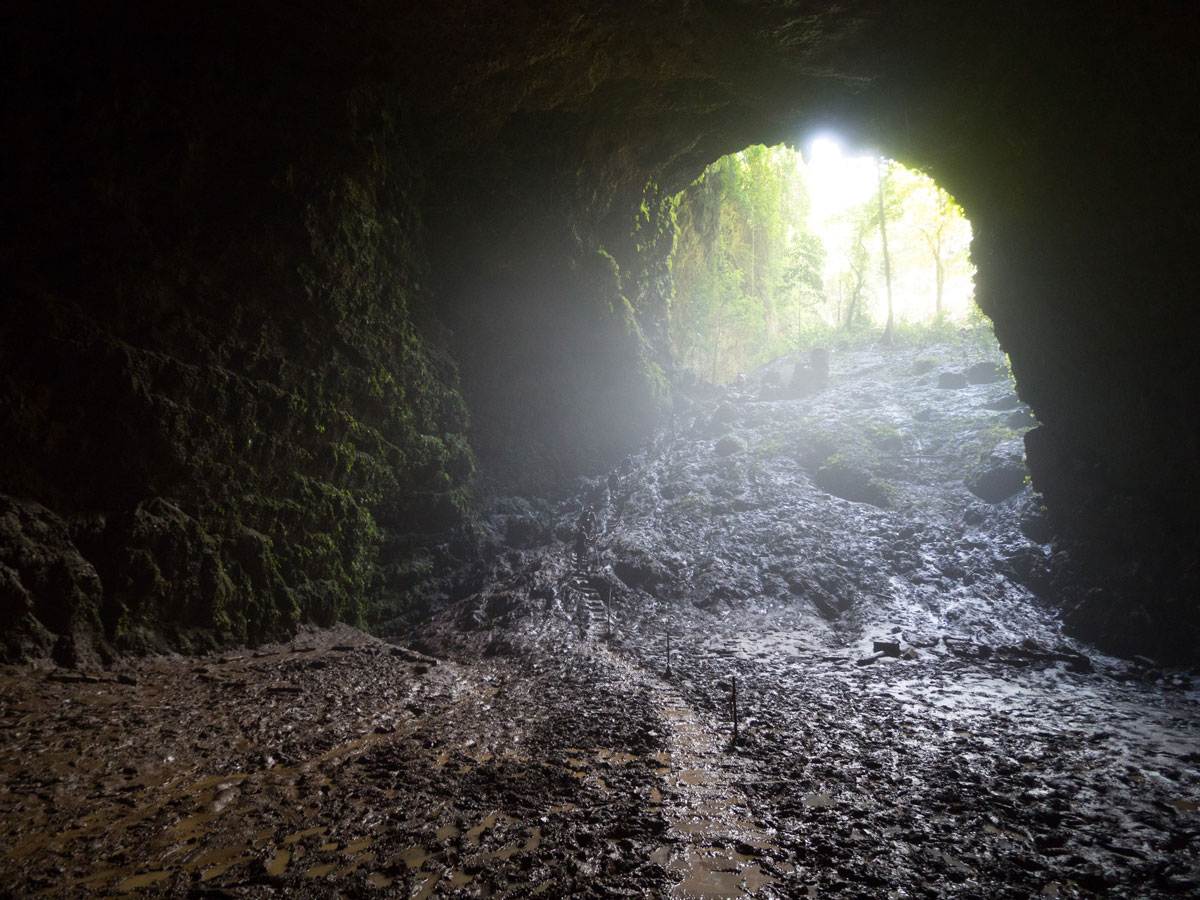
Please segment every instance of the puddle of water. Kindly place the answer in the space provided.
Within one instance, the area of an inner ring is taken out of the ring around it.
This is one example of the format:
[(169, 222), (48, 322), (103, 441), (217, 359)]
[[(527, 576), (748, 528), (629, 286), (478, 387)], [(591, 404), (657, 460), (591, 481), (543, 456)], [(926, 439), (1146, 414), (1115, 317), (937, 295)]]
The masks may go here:
[(184, 841), (194, 838), (199, 838), (204, 832), (207, 825), (218, 817), (220, 813), (200, 813), (188, 817), (175, 826), (175, 830), (178, 834), (178, 840)]
[(470, 843), (478, 845), (480, 843), (482, 834), (487, 830), (494, 828), (498, 824), (507, 824), (511, 821), (505, 814), (494, 812), (487, 816), (481, 824), (469, 830), (465, 835)]
[(473, 876), (461, 871), (455, 871), (450, 877), (449, 882), (452, 886), (457, 887), (465, 886), (473, 881)]
[(393, 879), (386, 876), (381, 873), (375, 872), (371, 872), (367, 878), (368, 882), (371, 886), (382, 889), (393, 885)]
[(536, 851), (540, 846), (542, 834), (540, 826), (534, 826), (530, 836), (522, 848), (525, 851), (529, 852)]
[(310, 878), (321, 878), (326, 876), (336, 868), (336, 864), (331, 863), (315, 865), (306, 871), (306, 876)]
[(439, 873), (429, 873), (424, 882), (416, 894), (414, 895), (413, 900), (429, 900), (433, 893), (440, 879)]
[(825, 808), (834, 806), (835, 802), (831, 795), (827, 793), (813, 793), (806, 795), (803, 799), (803, 805), (810, 808)]
[(278, 850), (271, 862), (267, 866), (268, 875), (275, 876), (283, 875), (291, 858), (291, 852), (287, 850)]
[(372, 838), (368, 836), (360, 838), (345, 847), (343, 852), (349, 854), (360, 852), (370, 847), (373, 842)]
[(548, 815), (561, 814), (568, 813), (576, 808), (576, 804), (572, 803), (568, 803), (563, 805), (551, 807), (547, 810)]
[(424, 862), (428, 858), (424, 849), (418, 846), (414, 846), (406, 849), (399, 854), (398, 859), (402, 862), (410, 869), (419, 869)]
[(294, 844), (306, 837), (314, 835), (322, 834), (327, 831), (327, 827), (313, 827), (286, 836), (283, 841), (284, 844)]
[(321, 852), (332, 852), (338, 850), (339, 846), (338, 842), (330, 842), (321, 845), (318, 849)]
[(671, 865), (683, 875), (681, 881), (671, 889), (671, 897), (677, 900), (726, 900), (751, 894), (775, 882), (774, 878), (762, 871), (758, 864), (749, 857), (723, 848), (709, 847), (702, 848), (688, 847), (682, 855), (672, 860)]
[(507, 860), (517, 853), (521, 849), (516, 843), (506, 845), (499, 850), (491, 852), (486, 856), (490, 860)]
[(597, 761), (610, 763), (617, 765), (627, 765), (638, 758), (634, 755), (627, 752), (605, 749), (599, 749), (596, 754)]
[(97, 886), (120, 876), (123, 870), (115, 869), (108, 869), (102, 870), (84, 878), (76, 879), (72, 884), (79, 885)]
[(235, 866), (245, 864), (251, 861), (253, 857), (242, 857), (225, 863), (218, 864), (201, 870), (201, 881), (208, 881), (223, 875)]
[(1197, 812), (1200, 808), (1197, 802), (1179, 799), (1171, 801), (1171, 805), (1177, 810), (1185, 812)]
[(457, 836), (460, 832), (459, 828), (454, 825), (445, 825), (437, 829), (435, 836), (436, 840), (442, 842)]
[(172, 871), (160, 871), (158, 872), (149, 872), (129, 877), (122, 881), (116, 890), (122, 892), (127, 892), (141, 889), (170, 877)]
[(243, 856), (249, 848), (241, 845), (236, 845), (219, 849), (208, 851), (190, 862), (185, 868), (190, 869), (203, 868), (227, 862)]

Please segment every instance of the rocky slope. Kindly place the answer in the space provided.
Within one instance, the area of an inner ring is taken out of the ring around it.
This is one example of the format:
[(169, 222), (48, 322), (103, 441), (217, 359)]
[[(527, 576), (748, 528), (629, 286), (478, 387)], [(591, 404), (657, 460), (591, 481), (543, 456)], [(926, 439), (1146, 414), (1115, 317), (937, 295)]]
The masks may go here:
[[(473, 545), (477, 554), (438, 614), (404, 637), (408, 650), (345, 628), (303, 633), (294, 642), (220, 656), (126, 660), (106, 673), (8, 667), (0, 672), (0, 816), (6, 833), (0, 871), (8, 896), (365, 897), (528, 897), (790, 898), (811, 896), (1022, 897), (1185, 897), (1200, 888), (1200, 759), (1195, 746), (1200, 700), (1189, 673), (1111, 659), (1063, 635), (1058, 618), (1033, 593), (1056, 567), (1012, 441), (1029, 419), (1014, 403), (996, 351), (957, 344), (836, 355), (829, 388), (793, 398), (768, 370), (727, 391), (696, 392), (666, 428), (616, 475), (580, 481), (578, 494), (555, 504), (513, 498), (496, 504)], [(596, 502), (606, 527), (588, 568), (575, 566), (567, 539), (581, 499)]]

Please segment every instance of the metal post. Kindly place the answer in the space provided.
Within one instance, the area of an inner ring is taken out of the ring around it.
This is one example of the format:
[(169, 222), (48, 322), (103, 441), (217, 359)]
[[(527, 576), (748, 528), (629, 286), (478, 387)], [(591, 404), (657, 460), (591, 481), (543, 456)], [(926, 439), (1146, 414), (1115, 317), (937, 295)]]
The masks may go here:
[(732, 746), (736, 747), (738, 742), (738, 720), (737, 697), (737, 687), (736, 676), (734, 675), (731, 680), (732, 689), (731, 700), (731, 707), (733, 726), (733, 731)]
[(613, 625), (611, 604), (612, 584), (610, 583), (606, 586), (608, 587), (606, 605), (607, 630), (610, 637), (613, 635)]
[(666, 627), (666, 676), (671, 678), (671, 655), (670, 634), (669, 623), (665, 623)]

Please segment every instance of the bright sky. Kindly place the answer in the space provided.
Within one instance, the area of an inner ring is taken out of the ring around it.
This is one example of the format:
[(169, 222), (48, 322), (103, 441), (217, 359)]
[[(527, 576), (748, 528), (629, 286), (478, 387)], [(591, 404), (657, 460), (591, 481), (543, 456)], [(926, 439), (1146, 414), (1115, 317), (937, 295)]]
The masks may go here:
[(846, 157), (843, 153), (841, 144), (833, 137), (818, 137), (812, 143), (806, 170), (814, 224), (823, 228), (831, 218), (838, 216), (850, 207), (864, 201), (876, 189), (876, 171), (875, 158), (868, 156)]

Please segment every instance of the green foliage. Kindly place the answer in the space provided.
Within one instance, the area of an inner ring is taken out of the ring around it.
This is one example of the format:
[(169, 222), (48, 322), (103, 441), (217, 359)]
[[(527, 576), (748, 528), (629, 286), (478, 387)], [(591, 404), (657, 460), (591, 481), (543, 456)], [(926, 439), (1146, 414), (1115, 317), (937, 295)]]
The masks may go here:
[[(670, 340), (678, 362), (701, 378), (719, 382), (777, 356), (820, 344), (835, 346), (858, 340), (876, 326), (882, 292), (880, 198), (877, 190), (845, 211), (833, 226), (810, 220), (806, 170), (798, 155), (786, 148), (756, 146), (718, 160), (674, 200), (679, 233), (670, 265), (675, 290), (670, 309)], [(958, 205), (926, 177), (889, 161), (884, 166), (884, 216), (887, 226), (892, 278), (897, 294), (897, 331), (910, 322), (950, 324), (941, 304), (944, 287), (971, 274), (966, 254), (970, 231)]]
[(677, 293), (670, 314), (670, 336), (677, 358), (699, 375), (718, 382), (773, 353), (801, 330), (805, 311), (821, 294), (820, 271), (825, 254), (819, 238), (804, 231), (804, 218), (808, 203), (797, 155), (785, 148), (756, 146), (717, 161), (678, 199), (680, 235), (672, 268)]

